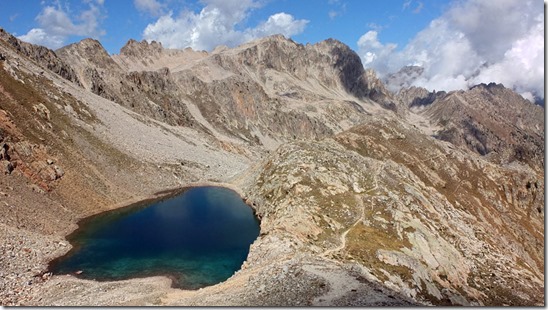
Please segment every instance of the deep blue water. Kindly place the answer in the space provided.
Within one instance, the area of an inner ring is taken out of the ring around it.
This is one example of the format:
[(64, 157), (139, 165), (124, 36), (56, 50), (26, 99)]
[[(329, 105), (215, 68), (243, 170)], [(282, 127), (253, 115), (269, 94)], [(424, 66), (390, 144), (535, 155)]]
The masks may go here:
[(177, 196), (146, 206), (141, 205), (103, 213), (80, 222), (80, 229), (66, 238), (75, 247), (66, 255), (52, 262), (49, 269), (55, 274), (71, 274), (82, 271), (77, 277), (99, 280), (118, 280), (155, 275), (169, 275), (173, 280), (173, 286), (188, 289), (195, 289), (222, 282), (238, 271), (248, 254), (250, 245), (259, 235), (259, 223), (250, 207), (243, 203), (238, 194), (226, 188), (218, 187), (194, 187)]

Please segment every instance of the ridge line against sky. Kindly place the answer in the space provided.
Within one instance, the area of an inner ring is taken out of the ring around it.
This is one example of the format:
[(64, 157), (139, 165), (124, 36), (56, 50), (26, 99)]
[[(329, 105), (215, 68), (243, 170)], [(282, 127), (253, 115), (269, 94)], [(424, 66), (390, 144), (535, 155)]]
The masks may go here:
[(314, 43), (332, 37), (348, 45), (359, 54), (365, 67), (374, 68), (381, 77), (387, 77), (404, 66), (415, 65), (424, 69), (420, 76), (414, 71), (407, 75), (399, 75), (389, 87), (395, 92), (399, 86), (421, 86), (431, 90), (446, 90), (465, 89), (479, 83), (498, 82), (514, 89), (529, 100), (544, 98), (544, 2), (540, 0), (394, 0), (374, 1), (352, 0), (74, 0), (36, 0), (22, 1), (0, 0), (0, 26), (25, 41), (46, 46), (55, 49), (88, 37), (99, 39), (109, 53), (116, 53), (130, 39), (159, 41), (167, 48), (186, 48), (211, 51), (218, 45), (233, 47), (251, 40), (274, 34), (282, 34), (300, 43)]

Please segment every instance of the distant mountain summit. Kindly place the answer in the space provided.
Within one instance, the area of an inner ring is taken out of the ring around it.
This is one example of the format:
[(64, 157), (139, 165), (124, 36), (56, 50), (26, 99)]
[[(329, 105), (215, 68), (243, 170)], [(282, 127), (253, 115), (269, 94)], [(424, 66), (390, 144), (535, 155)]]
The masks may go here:
[(412, 86), (414, 81), (418, 78), (421, 77), (424, 72), (424, 68), (419, 66), (404, 66), (399, 71), (390, 74), (385, 78), (385, 82), (389, 90), (395, 93), (402, 89), (408, 88)]

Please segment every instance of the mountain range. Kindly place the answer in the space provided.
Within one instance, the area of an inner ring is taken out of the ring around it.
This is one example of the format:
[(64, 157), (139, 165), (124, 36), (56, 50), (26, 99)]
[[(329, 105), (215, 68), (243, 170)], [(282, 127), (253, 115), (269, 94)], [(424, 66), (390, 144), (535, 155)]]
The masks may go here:
[[(109, 55), (98, 40), (86, 39), (54, 51), (23, 42), (0, 28), (0, 209), (3, 215), (0, 219), (0, 305), (127, 306), (143, 305), (196, 306), (384, 306), (437, 305), (544, 306), (544, 107), (534, 104), (500, 84), (480, 84), (467, 90), (434, 92), (400, 83), (395, 74), (388, 84), (402, 88), (396, 92), (377, 77), (373, 70), (364, 68), (357, 53), (335, 39), (303, 45), (276, 34), (232, 48), (220, 46), (211, 52), (163, 48), (162, 43), (130, 40), (116, 55)], [(254, 210), (261, 223), (261, 231), (241, 269), (225, 282), (195, 291), (172, 288), (168, 277), (151, 277), (112, 282), (85, 280), (69, 275), (52, 275), (47, 269), (49, 261), (68, 252), (71, 247), (65, 238), (84, 217), (164, 195), (185, 186), (215, 184), (235, 189)], [(412, 75), (421, 69), (409, 67), (402, 74)]]

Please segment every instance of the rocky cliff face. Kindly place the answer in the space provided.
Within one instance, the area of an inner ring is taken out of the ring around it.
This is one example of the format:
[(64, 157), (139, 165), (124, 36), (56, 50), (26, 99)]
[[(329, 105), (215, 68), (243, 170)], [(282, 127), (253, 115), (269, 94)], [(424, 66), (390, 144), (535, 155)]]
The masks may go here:
[[(73, 64), (85, 88), (95, 94), (129, 108), (141, 114), (149, 116), (168, 124), (190, 126), (196, 125), (191, 114), (181, 102), (177, 87), (172, 81), (169, 69), (163, 68), (156, 71), (128, 71), (118, 64), (106, 51), (98, 41), (91, 39), (86, 39), (60, 49), (56, 53), (67, 62)], [(154, 48), (144, 48), (143, 52), (154, 56)], [(123, 50), (136, 57), (136, 52), (131, 53), (131, 48), (127, 46)], [(130, 41), (129, 45), (134, 44)]]
[[(385, 107), (396, 109), (393, 100), (372, 71), (365, 72), (358, 56), (345, 45), (335, 40), (328, 40), (312, 46), (303, 46), (281, 36), (273, 36), (230, 50), (218, 50), (210, 55), (188, 49), (182, 51), (165, 49), (158, 43), (138, 42), (131, 40), (122, 49), (120, 55), (108, 56), (98, 41), (86, 40), (61, 49), (57, 53), (63, 59), (79, 68), (81, 81), (85, 81), (87, 89), (107, 99), (115, 101), (140, 113), (171, 124), (200, 127), (208, 128), (221, 134), (249, 144), (271, 145), (298, 138), (316, 138), (340, 131), (341, 118), (330, 120), (323, 117), (324, 113), (313, 115), (310, 111), (329, 108), (341, 111), (343, 119), (359, 119), (362, 113), (349, 103), (353, 100), (349, 96), (366, 100), (370, 98)], [(296, 100), (305, 103), (306, 107), (297, 108), (291, 103)]]
[[(109, 55), (96, 40), (87, 39), (55, 52), (19, 41), (7, 33), (0, 33), (0, 207), (0, 274), (0, 305), (264, 305), (268, 306), (491, 305), (542, 305), (544, 301), (544, 110), (499, 84), (480, 85), (466, 91), (430, 93), (420, 88), (402, 88), (396, 95), (389, 92), (372, 70), (364, 70), (357, 55), (339, 41), (328, 40), (312, 45), (300, 45), (279, 35), (265, 38), (231, 49), (221, 47), (212, 52), (164, 49), (159, 43), (130, 40), (118, 55)], [(48, 275), (47, 262), (70, 250), (63, 237), (85, 216), (164, 194), (166, 189), (213, 182), (236, 189), (261, 219), (261, 232), (241, 270), (225, 282), (195, 292), (172, 289), (165, 277), (109, 282), (84, 281), (69, 275)]]
[(98, 41), (93, 39), (85, 39), (78, 43), (69, 45), (56, 51), (57, 55), (66, 62), (71, 64), (78, 76), (84, 88), (107, 99), (115, 101), (120, 101), (119, 91), (117, 89), (118, 84), (111, 83), (109, 77), (115, 77), (120, 75), (121, 69), (110, 57), (106, 51)]
[[(364, 70), (358, 55), (347, 46), (337, 40), (329, 39), (316, 44), (303, 46), (279, 35), (266, 38), (237, 48), (233, 51), (229, 51), (218, 53), (223, 57), (225, 62), (230, 61), (227, 56), (237, 54), (238, 61), (231, 67), (240, 72), (241, 68), (238, 64), (242, 63), (251, 70), (259, 73), (262, 78), (263, 83), (266, 83), (266, 76), (275, 72), (291, 76), (301, 81), (318, 81), (323, 90), (333, 94), (336, 90), (348, 93), (358, 98), (371, 98), (382, 104), (387, 108), (393, 109), (394, 107), (385, 88), (372, 70)], [(319, 90), (310, 87), (302, 87), (301, 92), (309, 91), (311, 99)]]

